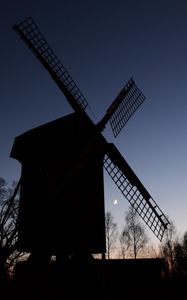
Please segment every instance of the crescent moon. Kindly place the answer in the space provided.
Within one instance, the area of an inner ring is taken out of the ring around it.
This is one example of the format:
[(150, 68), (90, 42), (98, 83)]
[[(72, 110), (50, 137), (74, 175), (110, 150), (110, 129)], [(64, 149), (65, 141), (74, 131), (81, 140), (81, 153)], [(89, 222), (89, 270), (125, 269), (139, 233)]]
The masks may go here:
[(113, 203), (115, 206), (118, 202), (118, 200), (116, 199), (115, 200), (114, 198)]

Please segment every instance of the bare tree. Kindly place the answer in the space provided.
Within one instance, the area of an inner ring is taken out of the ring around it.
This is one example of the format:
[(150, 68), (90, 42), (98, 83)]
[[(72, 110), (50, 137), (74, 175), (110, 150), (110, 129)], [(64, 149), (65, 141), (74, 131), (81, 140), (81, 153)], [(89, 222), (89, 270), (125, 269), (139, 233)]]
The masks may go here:
[(120, 252), (122, 259), (124, 259), (128, 257), (129, 248), (130, 246), (129, 241), (129, 237), (124, 230), (123, 231), (119, 238), (120, 246)]
[(109, 259), (114, 251), (116, 247), (116, 242), (118, 233), (117, 228), (117, 224), (113, 221), (114, 219), (111, 213), (109, 212), (107, 212), (105, 216), (105, 222), (106, 240), (106, 244), (107, 258)]
[(187, 232), (186, 230), (183, 236), (183, 244), (184, 250), (186, 254), (187, 257)]
[(126, 223), (120, 237), (120, 241), (121, 247), (122, 256), (127, 252), (136, 259), (141, 250), (143, 250), (148, 241), (148, 238), (145, 232), (143, 225), (142, 226), (139, 220), (139, 216), (136, 213), (132, 206), (130, 206), (128, 211), (126, 214), (125, 221)]
[(173, 222), (171, 220), (169, 225), (164, 236), (164, 237), (163, 241), (161, 245), (161, 256), (164, 257), (169, 269), (170, 274), (171, 273), (174, 273), (175, 267), (175, 255), (176, 245), (178, 244), (176, 232), (176, 229)]
[(187, 278), (187, 231), (185, 231), (181, 245), (179, 243), (175, 248), (175, 258), (177, 270), (177, 273), (181, 275), (180, 276)]
[(7, 188), (7, 182), (2, 178), (0, 178), (0, 283), (3, 284), (7, 281), (7, 273), (10, 269), (14, 262), (20, 255), (20, 253), (16, 251), (17, 247), (17, 227), (18, 205), (19, 200), (17, 196), (19, 188), (19, 184), (13, 183), (12, 188)]

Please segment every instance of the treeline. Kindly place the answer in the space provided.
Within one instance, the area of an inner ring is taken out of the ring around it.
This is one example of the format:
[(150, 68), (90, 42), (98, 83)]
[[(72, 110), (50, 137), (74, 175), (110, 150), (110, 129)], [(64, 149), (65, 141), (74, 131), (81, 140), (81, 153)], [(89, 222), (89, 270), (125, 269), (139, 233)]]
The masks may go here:
[(177, 234), (177, 230), (174, 224), (171, 220), (165, 233), (162, 241), (157, 249), (150, 241), (145, 228), (140, 221), (139, 217), (131, 206), (125, 214), (124, 225), (121, 233), (118, 232), (117, 225), (114, 221), (113, 215), (109, 212), (106, 213), (106, 222), (105, 220), (106, 228), (106, 238), (107, 254), (107, 258), (119, 258), (123, 259), (134, 258), (164, 258), (169, 277), (183, 278), (187, 278), (187, 230), (181, 239)]

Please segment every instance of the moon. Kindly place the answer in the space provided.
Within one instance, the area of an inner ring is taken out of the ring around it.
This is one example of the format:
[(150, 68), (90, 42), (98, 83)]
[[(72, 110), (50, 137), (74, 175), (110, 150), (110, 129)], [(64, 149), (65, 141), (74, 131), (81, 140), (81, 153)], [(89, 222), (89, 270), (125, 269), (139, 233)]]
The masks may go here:
[(115, 206), (118, 202), (118, 200), (116, 199), (115, 200), (114, 198), (113, 203)]

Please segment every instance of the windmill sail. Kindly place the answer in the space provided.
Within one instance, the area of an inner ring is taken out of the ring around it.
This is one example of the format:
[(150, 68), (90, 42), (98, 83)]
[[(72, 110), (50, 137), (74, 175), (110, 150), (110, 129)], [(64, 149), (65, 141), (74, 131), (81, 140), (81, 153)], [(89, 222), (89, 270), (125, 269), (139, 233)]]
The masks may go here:
[(135, 210), (144, 221), (159, 240), (161, 241), (165, 230), (169, 222), (166, 217), (137, 177), (128, 164), (117, 149), (114, 144), (108, 143), (107, 152), (104, 161), (104, 167), (107, 172), (115, 183), (119, 189)]
[(14, 25), (14, 29), (21, 37), (27, 45), (34, 53), (48, 71), (55, 81), (56, 83), (65, 95), (68, 101), (75, 111), (80, 111), (85, 110), (88, 104), (86, 100), (68, 72), (59, 59), (51, 48), (42, 34), (34, 22), (31, 16), (17, 25)]
[(145, 96), (143, 94), (132, 79), (131, 78), (128, 82), (118, 95), (114, 101), (117, 105), (115, 106), (117, 106), (112, 115), (110, 119), (110, 124), (113, 131), (115, 137), (116, 137), (134, 113), (139, 107), (143, 102), (145, 100)]
[(116, 137), (128, 121), (145, 99), (145, 97), (135, 83), (135, 81), (131, 78), (120, 92), (113, 102), (112, 103), (106, 112), (106, 113), (102, 119), (97, 125), (100, 130), (103, 130), (107, 122), (110, 121), (110, 123), (114, 136)]

